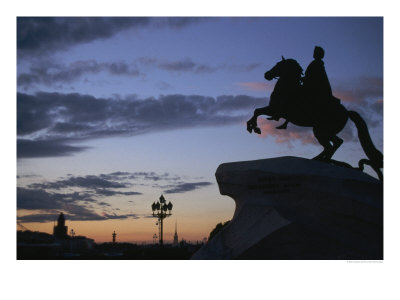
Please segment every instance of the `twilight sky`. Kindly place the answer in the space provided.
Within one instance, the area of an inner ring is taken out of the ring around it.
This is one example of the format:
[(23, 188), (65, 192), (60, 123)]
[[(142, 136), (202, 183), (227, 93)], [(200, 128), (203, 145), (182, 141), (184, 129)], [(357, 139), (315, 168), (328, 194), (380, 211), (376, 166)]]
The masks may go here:
[[(157, 231), (156, 220), (150, 217), (152, 203), (162, 194), (174, 204), (173, 216), (165, 222), (165, 241), (172, 240), (176, 220), (180, 238), (195, 241), (207, 236), (217, 223), (231, 219), (234, 209), (233, 200), (220, 194), (213, 173), (222, 162), (250, 160), (290, 155), (312, 158), (322, 150), (309, 129), (290, 125), (286, 131), (275, 130), (276, 123), (259, 118), (263, 133), (260, 137), (246, 132), (245, 122), (252, 114), (254, 108), (267, 105), (275, 82), (266, 82), (262, 75), (283, 57), (296, 59), (304, 69), (311, 63), (314, 45), (325, 48), (325, 65), (334, 93), (347, 108), (358, 111), (367, 121), (375, 145), (383, 152), (383, 19), (362, 17), (324, 18), (237, 17), (233, 18), (17, 18), (17, 217), (28, 229), (50, 232), (59, 212), (65, 212), (69, 229), (73, 228), (77, 235), (85, 235), (99, 242), (110, 241), (112, 232), (117, 231), (117, 241), (150, 241)], [(355, 165), (364, 156), (351, 121), (340, 135), (346, 141), (333, 158)]]

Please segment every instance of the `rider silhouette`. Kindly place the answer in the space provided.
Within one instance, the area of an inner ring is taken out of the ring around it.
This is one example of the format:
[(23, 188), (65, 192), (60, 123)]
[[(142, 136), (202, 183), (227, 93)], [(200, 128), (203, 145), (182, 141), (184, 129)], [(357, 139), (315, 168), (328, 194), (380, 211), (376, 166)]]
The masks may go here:
[[(305, 72), (305, 77), (302, 78), (305, 94), (310, 100), (314, 109), (314, 111), (319, 112), (324, 109), (326, 109), (327, 104), (330, 99), (335, 99), (341, 101), (332, 95), (332, 91), (322, 58), (324, 57), (324, 53), (323, 47), (315, 46), (313, 56), (314, 60), (310, 63)], [(289, 122), (287, 119), (283, 124), (275, 128), (278, 129), (286, 129)]]
[(316, 46), (313, 53), (314, 60), (310, 63), (305, 72), (305, 76), (302, 80), (306, 95), (310, 98), (314, 105), (321, 106), (327, 101), (332, 98), (332, 91), (331, 86), (328, 79), (322, 58), (324, 57), (324, 51), (322, 47)]

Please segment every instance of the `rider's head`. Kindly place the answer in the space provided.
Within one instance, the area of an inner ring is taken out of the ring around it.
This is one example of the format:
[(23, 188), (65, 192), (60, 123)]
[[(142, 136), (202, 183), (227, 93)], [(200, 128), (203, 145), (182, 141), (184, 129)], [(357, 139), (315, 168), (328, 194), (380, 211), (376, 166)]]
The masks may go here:
[(313, 55), (314, 59), (322, 59), (324, 56), (324, 52), (323, 48), (322, 48), (318, 46), (316, 46), (314, 50), (314, 54)]

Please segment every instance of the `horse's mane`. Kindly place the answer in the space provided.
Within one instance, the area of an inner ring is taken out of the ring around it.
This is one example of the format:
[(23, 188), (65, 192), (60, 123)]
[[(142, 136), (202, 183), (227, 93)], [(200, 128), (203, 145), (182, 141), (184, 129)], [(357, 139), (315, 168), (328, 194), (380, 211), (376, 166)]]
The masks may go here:
[(300, 79), (303, 74), (303, 69), (298, 62), (294, 59), (285, 59), (285, 66), (287, 66), (289, 71), (295, 76)]

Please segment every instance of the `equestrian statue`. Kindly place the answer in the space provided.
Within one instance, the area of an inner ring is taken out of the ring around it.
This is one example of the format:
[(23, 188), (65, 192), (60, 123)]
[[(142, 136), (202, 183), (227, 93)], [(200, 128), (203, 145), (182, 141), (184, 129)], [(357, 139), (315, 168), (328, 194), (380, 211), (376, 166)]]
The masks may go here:
[(345, 127), (349, 118), (355, 123), (362, 148), (368, 158), (360, 160), (358, 169), (363, 170), (365, 164), (370, 165), (377, 174), (379, 179), (383, 181), (382, 167), (383, 169), (383, 155), (373, 144), (366, 123), (359, 113), (347, 110), (341, 103), (339, 99), (333, 96), (331, 87), (325, 69), (323, 60), (324, 50), (317, 46), (314, 50), (314, 59), (307, 68), (303, 78), (303, 70), (296, 60), (283, 58), (275, 66), (263, 75), (266, 80), (278, 79), (270, 96), (269, 106), (255, 109), (253, 116), (247, 123), (247, 131), (260, 134), (261, 130), (257, 125), (257, 117), (261, 115), (271, 116), (267, 119), (277, 121), (281, 118), (285, 119), (284, 123), (276, 128), (282, 130), (286, 129), (289, 122), (295, 125), (305, 127), (312, 127), (315, 137), (323, 147), (323, 151), (312, 159), (349, 166), (348, 164), (335, 161), (331, 158), (344, 141), (336, 135)]

